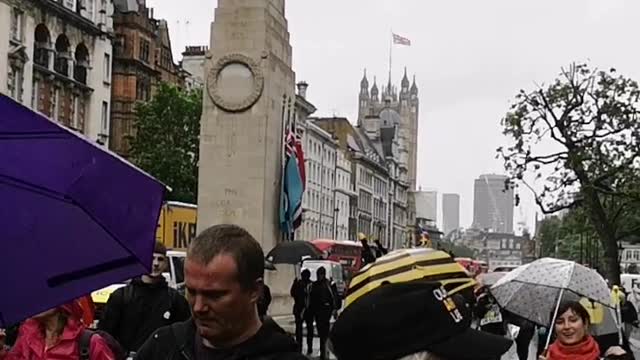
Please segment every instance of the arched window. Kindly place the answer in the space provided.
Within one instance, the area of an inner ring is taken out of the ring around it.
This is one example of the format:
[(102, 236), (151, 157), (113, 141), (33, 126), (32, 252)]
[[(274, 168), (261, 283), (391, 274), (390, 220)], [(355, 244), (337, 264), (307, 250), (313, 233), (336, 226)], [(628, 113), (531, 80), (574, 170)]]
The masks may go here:
[(87, 84), (87, 74), (89, 66), (89, 53), (87, 47), (82, 43), (77, 46), (75, 52), (74, 78), (74, 79), (83, 84)]
[(35, 39), (34, 54), (34, 63), (49, 69), (49, 54), (51, 50), (51, 40), (49, 31), (44, 24), (40, 24), (36, 26), (34, 35)]
[(69, 76), (69, 63), (72, 58), (70, 51), (69, 41), (66, 35), (60, 34), (56, 40), (55, 47), (55, 51), (54, 69), (56, 72), (65, 76)]

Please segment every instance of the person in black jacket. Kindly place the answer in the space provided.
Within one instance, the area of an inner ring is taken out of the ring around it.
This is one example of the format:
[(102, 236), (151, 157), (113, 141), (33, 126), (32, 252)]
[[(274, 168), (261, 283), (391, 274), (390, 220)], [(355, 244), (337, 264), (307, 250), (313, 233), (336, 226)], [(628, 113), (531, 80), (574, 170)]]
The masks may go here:
[[(326, 277), (326, 271), (324, 267), (319, 267), (316, 273), (316, 280), (312, 285), (310, 301), (310, 306), (317, 328), (320, 341), (320, 359), (327, 360), (326, 344), (329, 334), (331, 317), (337, 309), (337, 290), (334, 284), (333, 286)], [(313, 328), (307, 330), (313, 332)]]
[(362, 246), (361, 252), (362, 262), (362, 266), (375, 262), (376, 258), (372, 248), (369, 246), (367, 237), (363, 233), (359, 233), (358, 236)]
[(258, 312), (260, 319), (264, 319), (267, 315), (270, 304), (272, 300), (271, 292), (269, 287), (265, 284), (263, 284), (263, 287), (262, 292), (258, 301), (257, 308), (258, 306)]
[(295, 320), (295, 337), (298, 348), (302, 352), (303, 328), (303, 321), (307, 327), (307, 353), (311, 354), (313, 350), (313, 314), (310, 310), (310, 300), (312, 284), (310, 270), (304, 269), (301, 273), (301, 279), (295, 278), (290, 291), (290, 293), (294, 300), (293, 313)]
[(274, 326), (263, 324), (258, 314), (257, 304), (262, 290), (264, 271), (264, 253), (258, 242), (244, 229), (235, 225), (222, 224), (210, 227), (198, 235), (189, 245), (185, 263), (185, 277), (187, 297), (193, 315), (191, 320), (159, 329), (150, 337), (136, 354), (136, 359), (143, 360), (304, 360), (307, 358), (297, 351), (297, 346), (292, 337), (283, 333)]
[(168, 262), (166, 255), (166, 249), (162, 243), (157, 242), (154, 249), (152, 272), (132, 281), (129, 285), (118, 289), (111, 294), (106, 305), (101, 319), (98, 325), (99, 329), (108, 333), (114, 337), (127, 352), (136, 352), (149, 336), (160, 327), (187, 320), (190, 316), (190, 310), (186, 299), (175, 290), (169, 287), (163, 275), (167, 268)]
[(375, 249), (375, 253), (376, 257), (377, 258), (381, 257), (387, 254), (388, 254), (389, 250), (383, 246), (379, 239), (375, 239), (374, 242), (375, 246), (376, 245)]

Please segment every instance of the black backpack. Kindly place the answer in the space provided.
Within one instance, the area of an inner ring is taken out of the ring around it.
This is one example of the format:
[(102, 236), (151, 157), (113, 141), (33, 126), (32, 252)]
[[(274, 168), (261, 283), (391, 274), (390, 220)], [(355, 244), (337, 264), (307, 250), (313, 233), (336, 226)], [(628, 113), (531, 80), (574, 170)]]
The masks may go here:
[(84, 329), (80, 337), (79, 342), (79, 360), (90, 360), (90, 348), (91, 338), (95, 335), (100, 336), (106, 343), (109, 348), (113, 353), (115, 357), (115, 360), (125, 360), (128, 358), (128, 354), (122, 347), (117, 340), (116, 340), (109, 334), (103, 331), (97, 330), (97, 331), (86, 329)]

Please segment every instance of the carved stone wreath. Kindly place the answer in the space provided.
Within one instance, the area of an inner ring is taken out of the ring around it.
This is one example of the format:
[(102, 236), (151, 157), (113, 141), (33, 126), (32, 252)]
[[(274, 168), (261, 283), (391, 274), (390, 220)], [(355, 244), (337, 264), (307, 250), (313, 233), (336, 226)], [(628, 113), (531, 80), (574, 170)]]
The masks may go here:
[[(258, 63), (250, 57), (237, 53), (226, 55), (220, 58), (210, 70), (207, 76), (207, 89), (210, 97), (217, 106), (228, 112), (239, 112), (247, 110), (257, 102), (262, 93), (264, 85), (264, 75)], [(218, 87), (218, 78), (221, 71), (227, 66), (232, 64), (240, 64), (246, 66), (251, 71), (253, 78), (253, 88), (250, 94), (241, 101), (237, 102), (227, 101), (220, 92), (225, 90)]]

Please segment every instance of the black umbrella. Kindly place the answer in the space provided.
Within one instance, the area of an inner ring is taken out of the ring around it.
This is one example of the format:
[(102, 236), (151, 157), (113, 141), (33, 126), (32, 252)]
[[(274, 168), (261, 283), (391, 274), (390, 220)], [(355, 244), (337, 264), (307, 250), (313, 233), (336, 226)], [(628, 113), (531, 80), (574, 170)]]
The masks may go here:
[(270, 262), (266, 260), (265, 259), (264, 264), (265, 270), (275, 271), (277, 270), (273, 263)]
[(297, 264), (302, 262), (306, 258), (316, 259), (322, 257), (322, 252), (310, 242), (304, 241), (288, 241), (279, 244), (270, 251), (265, 259), (273, 264)]

